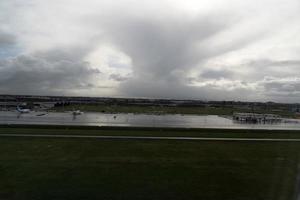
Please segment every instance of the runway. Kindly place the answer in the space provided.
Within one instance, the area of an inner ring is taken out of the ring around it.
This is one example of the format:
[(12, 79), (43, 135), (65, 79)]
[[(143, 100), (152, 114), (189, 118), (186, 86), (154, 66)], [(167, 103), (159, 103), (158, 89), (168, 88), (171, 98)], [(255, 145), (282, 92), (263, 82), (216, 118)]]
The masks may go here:
[(81, 139), (79, 138), (88, 139), (100, 139), (121, 140), (176, 140), (181, 141), (179, 140), (186, 141), (247, 141), (274, 142), (300, 142), (300, 139), (295, 139), (273, 138), (226, 138), (222, 137), (218, 138), (214, 137), (210, 138), (211, 137), (176, 137), (154, 136), (115, 136), (105, 135), (101, 136), (95, 135), (68, 135), (40, 134), (0, 134), (0, 137), (21, 137), (42, 138), (76, 138)]

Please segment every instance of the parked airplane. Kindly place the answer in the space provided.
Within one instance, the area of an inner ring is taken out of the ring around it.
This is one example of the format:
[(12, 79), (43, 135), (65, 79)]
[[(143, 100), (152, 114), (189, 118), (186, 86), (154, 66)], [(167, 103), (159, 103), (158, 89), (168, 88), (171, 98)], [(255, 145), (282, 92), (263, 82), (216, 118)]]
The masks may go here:
[(29, 113), (30, 111), (30, 109), (26, 109), (20, 108), (18, 105), (16, 109), (19, 113)]

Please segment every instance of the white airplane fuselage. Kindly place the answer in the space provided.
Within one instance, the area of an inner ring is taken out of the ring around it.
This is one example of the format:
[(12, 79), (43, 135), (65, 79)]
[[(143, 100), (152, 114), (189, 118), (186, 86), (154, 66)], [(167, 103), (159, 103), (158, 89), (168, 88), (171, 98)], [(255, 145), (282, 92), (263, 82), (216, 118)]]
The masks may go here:
[(17, 111), (20, 113), (29, 113), (30, 111), (30, 109), (23, 109), (19, 107), (17, 107)]
[(80, 115), (84, 113), (79, 110), (75, 110), (77, 111), (73, 111), (72, 114), (75, 115)]

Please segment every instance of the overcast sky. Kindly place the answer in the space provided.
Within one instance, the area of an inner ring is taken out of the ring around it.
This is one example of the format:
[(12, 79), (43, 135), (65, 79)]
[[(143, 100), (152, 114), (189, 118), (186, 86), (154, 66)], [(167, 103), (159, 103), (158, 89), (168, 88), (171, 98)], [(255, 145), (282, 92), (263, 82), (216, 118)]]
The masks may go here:
[(67, 95), (168, 98), (185, 99), (222, 100), (273, 101), (282, 102), (300, 102), (300, 0), (150, 0), (119, 0), (115, 1), (107, 0), (0, 0), (0, 93), (42, 95)]

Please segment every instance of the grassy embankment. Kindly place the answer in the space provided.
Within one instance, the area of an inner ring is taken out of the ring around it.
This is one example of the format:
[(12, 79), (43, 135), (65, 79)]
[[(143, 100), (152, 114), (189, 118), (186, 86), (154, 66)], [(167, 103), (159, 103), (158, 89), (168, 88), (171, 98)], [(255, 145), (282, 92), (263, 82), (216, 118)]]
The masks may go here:
[[(297, 168), (300, 156), (300, 143), (286, 142), (242, 142), (202, 141), (162, 141), (128, 140), (71, 139), (65, 138), (26, 138), (0, 137), (0, 199), (117, 199), (175, 199), (236, 200), (260, 200), (293, 199), (296, 186)], [(272, 135), (270, 131), (215, 130), (153, 129), (113, 129), (81, 128), (67, 127), (68, 129), (59, 126), (34, 128), (29, 126), (16, 128), (0, 128), (0, 133), (61, 134), (116, 135), (206, 136), (217, 137), (229, 135), (231, 137), (249, 137), (258, 136), (276, 138), (298, 138), (297, 132), (276, 131)]]
[(161, 114), (186, 114), (209, 115), (230, 115), (234, 112), (247, 112), (266, 113), (277, 114), (286, 117), (294, 117), (294, 113), (288, 110), (274, 110), (258, 108), (253, 109), (249, 109), (234, 107), (185, 107), (177, 106), (179, 107), (157, 106), (136, 106), (114, 105), (91, 105), (79, 104), (77, 105), (73, 105), (61, 107), (56, 107), (51, 110), (54, 111), (66, 111), (79, 110), (87, 112), (95, 112), (118, 113), (138, 113)]

